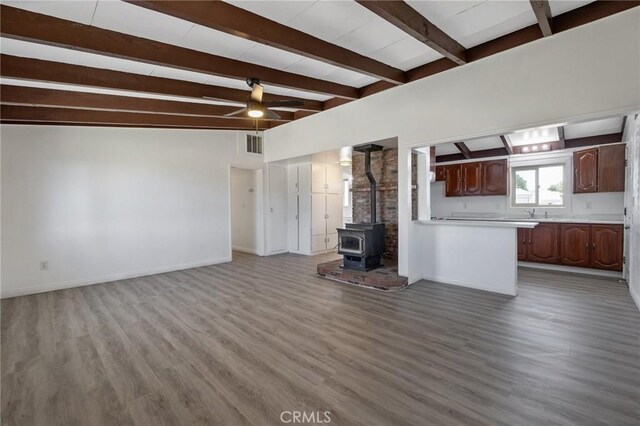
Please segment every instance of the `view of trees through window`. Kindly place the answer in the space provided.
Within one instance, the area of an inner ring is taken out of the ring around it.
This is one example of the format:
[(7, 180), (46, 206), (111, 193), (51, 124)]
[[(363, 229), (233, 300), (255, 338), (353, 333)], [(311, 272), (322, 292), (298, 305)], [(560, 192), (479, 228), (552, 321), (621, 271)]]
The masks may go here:
[(564, 165), (551, 165), (549, 166), (542, 166), (515, 168), (513, 170), (513, 187), (512, 194), (514, 206), (562, 206), (564, 203), (563, 195), (564, 191)]

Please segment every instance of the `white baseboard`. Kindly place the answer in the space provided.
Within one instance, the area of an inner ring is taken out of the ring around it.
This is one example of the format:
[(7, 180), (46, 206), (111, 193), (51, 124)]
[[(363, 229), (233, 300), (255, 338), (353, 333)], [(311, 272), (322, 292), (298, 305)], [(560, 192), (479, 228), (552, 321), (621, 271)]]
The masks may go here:
[(423, 275), (422, 279), (439, 283), (452, 285), (464, 287), (479, 290), (490, 292), (496, 294), (511, 296), (517, 296), (517, 283), (513, 292), (499, 292), (492, 288), (489, 288), (477, 283), (467, 282), (456, 280), (441, 276), (429, 276)]
[(640, 311), (640, 293), (639, 293), (630, 286), (629, 285), (629, 290), (633, 300)]
[(44, 284), (12, 290), (0, 291), (0, 297), (2, 299), (40, 293), (70, 288), (90, 285), (115, 281), (169, 272), (200, 267), (229, 262), (231, 261), (231, 257), (224, 257), (222, 258), (174, 265), (166, 267), (155, 268), (144, 270), (121, 273), (68, 281)]
[(232, 249), (233, 251), (237, 251), (245, 253), (257, 255), (261, 255), (256, 249), (241, 247), (237, 246), (233, 246)]
[(518, 261), (518, 267), (525, 267), (535, 269), (539, 269), (562, 272), (567, 272), (580, 274), (601, 276), (613, 278), (623, 278), (622, 272), (614, 271), (601, 270), (588, 268), (574, 267), (562, 265), (546, 264), (540, 263), (526, 262)]

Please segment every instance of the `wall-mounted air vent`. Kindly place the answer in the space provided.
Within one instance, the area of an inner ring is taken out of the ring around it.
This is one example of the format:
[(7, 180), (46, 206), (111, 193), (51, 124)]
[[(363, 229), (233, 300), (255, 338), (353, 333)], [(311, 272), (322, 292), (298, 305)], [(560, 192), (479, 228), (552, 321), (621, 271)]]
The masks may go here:
[(263, 152), (262, 137), (257, 135), (246, 134), (246, 152), (249, 153), (262, 154)]

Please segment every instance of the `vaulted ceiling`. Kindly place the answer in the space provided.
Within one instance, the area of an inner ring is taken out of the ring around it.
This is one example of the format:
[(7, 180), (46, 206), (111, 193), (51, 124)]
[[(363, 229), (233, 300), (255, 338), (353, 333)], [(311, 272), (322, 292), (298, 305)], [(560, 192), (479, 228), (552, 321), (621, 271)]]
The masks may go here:
[[(7, 123), (243, 129), (258, 128), (265, 129), (329, 109), (396, 86), (455, 68), (500, 52), (640, 5), (640, 1), (415, 1), (215, 1), (3, 1), (0, 12), (1, 82), (1, 122)], [(302, 99), (304, 106), (279, 110), (280, 121), (253, 121), (244, 116), (228, 117), (224, 116), (244, 105), (250, 90), (244, 80), (249, 77), (260, 78), (265, 88), (265, 100)]]

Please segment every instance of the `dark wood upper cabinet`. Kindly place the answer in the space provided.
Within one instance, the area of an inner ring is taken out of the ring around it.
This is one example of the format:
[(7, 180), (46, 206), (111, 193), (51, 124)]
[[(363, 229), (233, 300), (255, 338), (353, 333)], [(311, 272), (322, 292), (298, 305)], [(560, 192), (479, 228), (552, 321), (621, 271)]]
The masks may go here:
[(624, 191), (625, 181), (625, 144), (611, 144), (574, 152), (574, 193), (611, 192), (620, 192)]
[(616, 144), (614, 145), (606, 145), (598, 147), (598, 192), (623, 192), (625, 185), (625, 144)]
[(623, 229), (622, 225), (591, 225), (591, 268), (621, 271), (623, 263)]
[(436, 166), (435, 171), (435, 178), (436, 182), (443, 181), (447, 180), (446, 179), (445, 170), (445, 166)]
[(482, 195), (507, 195), (507, 160), (494, 160), (492, 161), (482, 162)]
[(458, 196), (462, 195), (462, 164), (457, 164), (455, 165), (449, 165), (445, 166), (445, 177), (446, 181), (445, 188), (445, 195), (448, 197), (454, 196)]
[(592, 148), (586, 150), (574, 152), (573, 162), (574, 172), (574, 193), (588, 193), (597, 192), (598, 188), (597, 184), (598, 180), (598, 148)]
[(472, 163), (462, 163), (462, 195), (482, 195), (482, 164), (479, 162)]
[(529, 233), (530, 229), (521, 228), (517, 228), (517, 257), (519, 261), (526, 261), (526, 250)]
[(529, 231), (527, 254), (527, 260), (535, 262), (548, 263), (558, 263), (559, 233), (559, 229), (558, 224), (541, 223)]
[(590, 267), (590, 254), (591, 250), (590, 235), (590, 226), (587, 224), (560, 224), (560, 261), (563, 265), (579, 267)]

